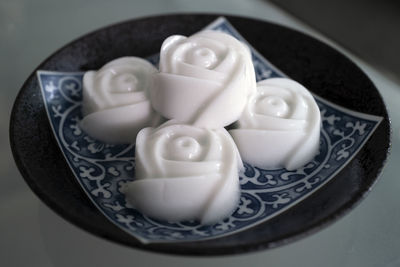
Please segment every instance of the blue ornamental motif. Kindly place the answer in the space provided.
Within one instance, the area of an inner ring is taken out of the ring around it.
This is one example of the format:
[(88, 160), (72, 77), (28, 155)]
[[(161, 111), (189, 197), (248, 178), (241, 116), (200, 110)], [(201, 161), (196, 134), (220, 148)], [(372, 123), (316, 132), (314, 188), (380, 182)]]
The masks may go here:
[[(109, 145), (93, 139), (80, 130), (79, 122), (82, 118), (81, 110), (83, 73), (70, 73), (38, 71), (38, 78), (49, 120), (59, 145), (76, 178), (95, 205), (109, 220), (144, 243), (159, 242), (193, 241), (216, 238), (236, 233), (261, 223), (281, 213), (307, 197), (329, 181), (350, 161), (368, 139), (379, 124), (382, 118), (344, 109), (315, 96), (318, 105), (321, 111), (322, 126), (319, 152), (311, 162), (296, 171), (278, 170), (265, 170), (245, 163), (245, 169), (240, 175), (241, 194), (239, 206), (230, 217), (213, 225), (202, 225), (195, 221), (172, 223), (152, 219), (132, 208), (126, 201), (121, 189), (126, 183), (135, 179), (134, 174), (135, 163), (134, 152), (134, 145)], [(285, 75), (275, 67), (253, 48), (249, 45), (252, 51), (252, 57), (258, 81), (273, 77), (285, 77)], [(245, 42), (243, 38), (225, 18), (220, 18), (206, 28), (225, 32)], [(157, 66), (159, 54), (149, 57), (149, 61)]]

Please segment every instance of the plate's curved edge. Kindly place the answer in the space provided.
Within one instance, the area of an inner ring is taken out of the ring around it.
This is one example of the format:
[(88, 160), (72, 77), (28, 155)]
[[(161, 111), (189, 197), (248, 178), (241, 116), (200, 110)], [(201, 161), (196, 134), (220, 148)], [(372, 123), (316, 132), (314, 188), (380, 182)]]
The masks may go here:
[[(79, 218), (65, 212), (61, 205), (59, 205), (49, 197), (41, 192), (34, 182), (34, 180), (29, 173), (20, 158), (19, 153), (16, 148), (16, 138), (13, 133), (14, 131), (14, 123), (16, 114), (16, 110), (15, 106), (19, 103), (20, 94), (23, 94), (22, 89), (17, 96), (12, 109), (10, 118), (9, 131), (9, 138), (12, 155), (18, 169), (22, 177), (27, 184), (30, 189), (34, 192), (36, 197), (49, 207), (55, 213), (74, 225), (88, 232), (105, 239), (113, 242), (120, 243), (127, 246), (131, 244), (120, 242), (118, 242), (111, 237), (102, 234), (83, 222)], [(71, 171), (68, 169), (69, 173)], [(120, 228), (115, 228), (118, 230)]]
[[(9, 130), (9, 139), (12, 155), (18, 169), (22, 177), (30, 189), (34, 192), (36, 197), (49, 207), (53, 212), (77, 227), (106, 240), (129, 247), (132, 247), (132, 243), (126, 242), (123, 240), (115, 240), (115, 238), (93, 228), (92, 225), (84, 223), (79, 217), (73, 216), (69, 213), (66, 213), (61, 205), (60, 205), (45, 194), (43, 194), (32, 178), (22, 161), (17, 150), (16, 141), (17, 137), (14, 135), (15, 131), (14, 129), (17, 113), (17, 108), (20, 104), (21, 100), (25, 93), (24, 88), (36, 79), (39, 85), (39, 81), (37, 78), (36, 73), (47, 59), (45, 59), (26, 80), (22, 86), (15, 99), (10, 113)], [(143, 243), (137, 241), (137, 245), (134, 247), (147, 251)], [(104, 221), (115, 227), (115, 231), (123, 231), (104, 218)], [(86, 194), (79, 185), (77, 188), (80, 189), (82, 194)], [(68, 168), (65, 170), (70, 173), (73, 177), (72, 171)], [(56, 143), (55, 137), (51, 135), (52, 140)], [(37, 92), (41, 95), (40, 89), (37, 87)], [(59, 147), (55, 147), (62, 153)], [(94, 206), (93, 202), (89, 202), (90, 204)], [(158, 251), (166, 253), (165, 251)], [(49, 124), (49, 130), (51, 130)]]

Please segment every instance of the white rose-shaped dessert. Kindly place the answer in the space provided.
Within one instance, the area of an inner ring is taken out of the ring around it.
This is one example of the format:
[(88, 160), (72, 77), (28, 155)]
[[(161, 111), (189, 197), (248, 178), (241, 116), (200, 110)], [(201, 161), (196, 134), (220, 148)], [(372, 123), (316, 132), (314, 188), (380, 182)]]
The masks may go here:
[(177, 124), (171, 120), (157, 128), (145, 128), (139, 132), (136, 142), (136, 180), (130, 183), (125, 187), (124, 192), (129, 203), (148, 216), (169, 221), (177, 221), (198, 219), (205, 224), (213, 223), (230, 215), (237, 206), (240, 193), (238, 172), (243, 166), (237, 149), (229, 133), (223, 128), (215, 130), (194, 127), (190, 125)]
[(241, 156), (244, 161), (259, 167), (269, 169), (275, 169), (284, 167), (289, 170), (293, 170), (302, 166), (311, 160), (316, 154), (319, 148), (320, 126), (321, 122), (319, 109), (313, 97), (307, 89), (300, 84), (292, 80), (284, 78), (272, 78), (257, 83), (257, 91), (249, 97), (248, 102), (243, 113), (237, 124), (237, 129), (229, 130), (240, 152)]
[(84, 74), (83, 83), (83, 97), (82, 108), (83, 118), (80, 124), (81, 128), (91, 136), (99, 140), (110, 143), (134, 143), (138, 132), (145, 127), (158, 125), (162, 118), (153, 110), (148, 97), (148, 90), (152, 83), (152, 76), (157, 70), (148, 62), (140, 58), (134, 57), (123, 57), (112, 61), (103, 66), (99, 71), (89, 71)]
[(160, 55), (159, 72), (155, 76), (155, 85), (151, 90), (150, 96), (153, 107), (163, 116), (170, 119), (175, 119), (181, 122), (201, 127), (218, 128), (226, 126), (237, 120), (244, 108), (247, 96), (255, 90), (256, 79), (250, 51), (247, 46), (228, 34), (214, 31), (203, 31), (188, 37), (177, 35), (167, 38), (162, 45)]

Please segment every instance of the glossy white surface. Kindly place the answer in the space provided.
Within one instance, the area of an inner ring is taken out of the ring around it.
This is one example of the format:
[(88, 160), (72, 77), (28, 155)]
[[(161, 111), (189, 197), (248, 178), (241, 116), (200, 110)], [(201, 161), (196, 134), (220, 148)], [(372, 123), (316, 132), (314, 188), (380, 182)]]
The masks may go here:
[(152, 85), (153, 81), (152, 76), (158, 70), (146, 60), (135, 57), (123, 57), (111, 61), (106, 64), (97, 71), (90, 71), (86, 72), (83, 78), (83, 97), (82, 108), (83, 118), (79, 126), (92, 137), (108, 143), (134, 143), (138, 132), (145, 127), (158, 126), (162, 118), (153, 110), (148, 97), (149, 89)]
[(286, 78), (273, 78), (258, 82), (256, 92), (249, 96), (247, 103), (235, 129), (229, 131), (238, 147), (243, 161), (265, 169), (275, 169), (284, 167), (289, 170), (294, 170), (304, 165), (312, 159), (318, 151), (319, 145), (321, 118), (319, 109), (311, 93), (303, 86), (297, 82)]
[(4, 0), (0, 2), (0, 33), (2, 37), (0, 44), (0, 78), (2, 85), (0, 92), (0, 121), (2, 126), (0, 132), (1, 155), (0, 168), (0, 227), (1, 231), (0, 248), (0, 264), (6, 266), (126, 266), (238, 266), (326, 266), (330, 267), (377, 266), (395, 267), (400, 265), (399, 249), (400, 245), (400, 209), (398, 203), (398, 193), (400, 189), (399, 171), (400, 149), (400, 108), (398, 104), (400, 96), (400, 83), (392, 80), (353, 56), (351, 57), (371, 78), (383, 96), (389, 109), (392, 121), (393, 133), (391, 156), (381, 177), (369, 195), (359, 206), (337, 222), (315, 234), (291, 244), (279, 248), (242, 255), (215, 257), (181, 257), (151, 253), (120, 246), (89, 234), (65, 221), (42, 204), (26, 185), (18, 171), (12, 158), (8, 141), (8, 126), (11, 107), (20, 87), (34, 68), (50, 54), (68, 42), (94, 29), (127, 19), (167, 12), (209, 12), (230, 13), (272, 21), (306, 32), (332, 44), (331, 42), (292, 17), (265, 1), (257, 0), (221, 0), (190, 1), (184, 0), (111, 1), (97, 1), (94, 9), (93, 2), (71, 1), (48, 1)]
[(240, 194), (239, 179), (238, 173), (243, 167), (238, 151), (230, 135), (224, 128), (213, 130), (200, 128), (189, 125), (169, 121), (157, 128), (146, 128), (140, 131), (136, 139), (135, 164), (135, 174), (136, 180), (127, 184), (123, 191), (131, 204), (143, 213), (151, 217), (169, 221), (198, 220), (205, 224), (213, 223), (230, 215), (237, 206)]
[(171, 36), (163, 42), (160, 53), (159, 73), (155, 75), (155, 85), (151, 90), (151, 101), (154, 109), (167, 118), (200, 127), (219, 128), (229, 125), (238, 119), (243, 110), (246, 103), (246, 96), (254, 91), (256, 80), (250, 52), (247, 46), (228, 34), (214, 31), (203, 31), (188, 37), (177, 35)]

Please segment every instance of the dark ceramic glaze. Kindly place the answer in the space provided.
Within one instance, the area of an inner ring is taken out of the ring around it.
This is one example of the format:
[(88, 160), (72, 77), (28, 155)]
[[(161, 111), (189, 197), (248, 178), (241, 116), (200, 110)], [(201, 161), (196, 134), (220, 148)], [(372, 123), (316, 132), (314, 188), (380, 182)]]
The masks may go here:
[[(211, 255), (240, 253), (274, 247), (288, 243), (321, 229), (341, 217), (355, 206), (370, 190), (384, 166), (390, 146), (390, 124), (387, 112), (381, 96), (369, 78), (350, 60), (330, 47), (308, 36), (281, 26), (253, 19), (231, 16), (226, 16), (229, 21), (259, 52), (290, 77), (303, 84), (314, 93), (332, 102), (353, 110), (383, 117), (382, 122), (362, 149), (339, 174), (319, 190), (292, 208), (268, 221), (236, 234), (206, 241), (162, 244), (143, 244), (108, 221), (94, 206), (80, 187), (65, 160), (52, 133), (43, 102), (35, 70), (24, 84), (15, 102), (11, 117), (10, 130), (11, 145), (15, 160), (22, 175), (33, 191), (51, 208), (66, 219), (91, 233), (122, 244), (136, 248), (174, 254)], [(57, 71), (83, 71), (99, 68), (110, 60), (124, 56), (134, 56), (145, 57), (158, 52), (164, 39), (173, 34), (189, 35), (201, 29), (220, 16), (193, 14), (160, 16), (128, 21), (98, 30), (74, 41), (59, 50), (43, 62), (37, 69)]]

